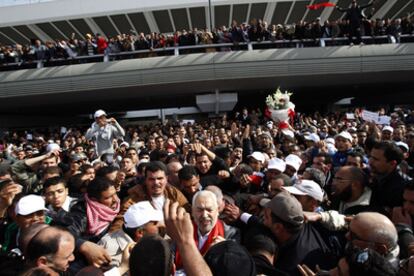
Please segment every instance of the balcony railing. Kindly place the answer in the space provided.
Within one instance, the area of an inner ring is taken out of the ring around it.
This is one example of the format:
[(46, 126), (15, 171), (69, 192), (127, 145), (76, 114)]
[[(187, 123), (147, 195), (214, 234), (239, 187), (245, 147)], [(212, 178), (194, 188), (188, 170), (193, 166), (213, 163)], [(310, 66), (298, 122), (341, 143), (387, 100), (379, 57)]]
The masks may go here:
[[(12, 63), (0, 64), (0, 71), (9, 71), (23, 69), (30, 69), (68, 65), (101, 62), (106, 62), (119, 60), (143, 58), (162, 56), (176, 56), (197, 53), (237, 51), (250, 51), (268, 49), (321, 47), (342, 46), (349, 45), (349, 39), (346, 37), (342, 38), (325, 38), (316, 40), (312, 39), (296, 40), (286, 40), (239, 43), (207, 44), (191, 46), (183, 46), (159, 48), (148, 50), (143, 50), (95, 55), (72, 57), (74, 58), (25, 61)], [(364, 45), (385, 44), (390, 44), (389, 36), (379, 36), (377, 37), (362, 37), (362, 41)], [(414, 35), (402, 35), (400, 38), (400, 43), (409, 43), (414, 42)]]

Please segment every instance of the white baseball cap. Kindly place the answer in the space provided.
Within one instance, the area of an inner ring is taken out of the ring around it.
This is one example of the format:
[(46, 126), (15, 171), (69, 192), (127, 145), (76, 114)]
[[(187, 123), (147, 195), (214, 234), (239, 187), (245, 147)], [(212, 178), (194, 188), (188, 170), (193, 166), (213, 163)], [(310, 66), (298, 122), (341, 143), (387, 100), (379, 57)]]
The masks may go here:
[(273, 158), (268, 161), (268, 165), (267, 168), (268, 170), (273, 169), (280, 171), (281, 173), (285, 171), (286, 165), (284, 161), (283, 160), (276, 157), (274, 158)]
[(106, 112), (100, 109), (101, 110), (97, 110), (94, 114), (94, 117), (95, 119), (100, 117), (103, 116), (107, 116)]
[(285, 159), (285, 161), (286, 165), (290, 165), (291, 166), (297, 171), (298, 171), (302, 163), (302, 161), (300, 157), (294, 154), (289, 154)]
[(304, 136), (305, 141), (306, 140), (315, 142), (315, 143), (320, 141), (320, 139), (319, 135), (315, 133), (311, 133), (311, 134)]
[(350, 133), (346, 131), (343, 131), (341, 132), (335, 136), (335, 140), (337, 137), (341, 137), (350, 141), (351, 143), (353, 139)]
[(294, 195), (306, 195), (311, 197), (320, 202), (324, 201), (323, 200), (324, 193), (320, 186), (315, 182), (311, 180), (301, 180), (301, 181), (292, 186), (290, 186), (282, 187), (290, 193)]
[(250, 155), (247, 157), (251, 157), (258, 161), (262, 162), (263, 164), (265, 160), (265, 156), (263, 155), (264, 154), (258, 151), (256, 151), (254, 152)]
[(45, 208), (45, 203), (44, 199), (40, 196), (31, 194), (23, 197), (19, 200), (15, 207), (15, 213), (19, 215), (28, 215), (42, 210), (46, 211), (49, 210)]
[(128, 209), (124, 215), (125, 227), (128, 228), (135, 228), (140, 227), (151, 221), (163, 221), (163, 213), (159, 210), (154, 209), (154, 208), (149, 201), (142, 201), (135, 204), (128, 208)]
[(401, 148), (401, 147), (405, 149), (407, 153), (409, 151), (409, 147), (408, 144), (405, 143), (401, 141), (399, 141), (395, 143), (397, 146)]
[(328, 138), (326, 138), (325, 141), (328, 145), (329, 144), (335, 145), (335, 141), (334, 138), (330, 137)]
[(285, 136), (287, 136), (291, 138), (294, 138), (295, 134), (294, 136), (294, 132), (288, 129), (283, 129), (282, 132)]
[(129, 148), (129, 146), (130, 146), (128, 142), (124, 141), (120, 144), (120, 147), (125, 146), (127, 147), (125, 148)]
[(55, 143), (51, 143), (47, 145), (46, 150), (47, 152), (56, 151), (54, 150), (59, 150), (61, 149), (59, 145)]
[(382, 128), (382, 132), (387, 131), (391, 132), (392, 134), (394, 129), (392, 128), (394, 127), (389, 126), (385, 126)]

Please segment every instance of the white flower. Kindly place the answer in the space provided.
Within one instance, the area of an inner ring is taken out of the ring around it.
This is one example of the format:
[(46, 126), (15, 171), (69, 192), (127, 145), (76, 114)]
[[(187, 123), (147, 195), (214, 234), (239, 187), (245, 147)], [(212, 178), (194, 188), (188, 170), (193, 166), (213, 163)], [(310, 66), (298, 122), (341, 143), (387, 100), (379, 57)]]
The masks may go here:
[(290, 102), (290, 96), (293, 94), (287, 91), (286, 91), (283, 93), (281, 92), (280, 87), (278, 87), (274, 94), (270, 95), (267, 96), (266, 100), (266, 104), (269, 108), (277, 110), (281, 109), (285, 109), (288, 106)]

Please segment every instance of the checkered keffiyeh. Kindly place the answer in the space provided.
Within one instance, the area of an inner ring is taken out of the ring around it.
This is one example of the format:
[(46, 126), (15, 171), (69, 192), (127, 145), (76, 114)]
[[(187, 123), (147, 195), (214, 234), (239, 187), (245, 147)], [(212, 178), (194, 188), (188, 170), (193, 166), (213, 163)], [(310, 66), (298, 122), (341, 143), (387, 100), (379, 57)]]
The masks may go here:
[(87, 228), (88, 233), (94, 235), (98, 235), (103, 232), (116, 217), (120, 209), (120, 200), (118, 199), (117, 205), (115, 211), (109, 207), (98, 202), (99, 201), (92, 200), (85, 194), (86, 207), (88, 223), (88, 230)]

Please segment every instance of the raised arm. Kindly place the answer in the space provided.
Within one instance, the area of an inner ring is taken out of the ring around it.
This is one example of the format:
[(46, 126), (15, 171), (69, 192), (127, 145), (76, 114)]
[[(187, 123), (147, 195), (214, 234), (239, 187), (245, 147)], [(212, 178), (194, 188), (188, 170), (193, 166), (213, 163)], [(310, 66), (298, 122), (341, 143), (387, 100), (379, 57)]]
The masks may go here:
[(190, 216), (182, 207), (178, 207), (178, 202), (171, 203), (167, 198), (164, 207), (164, 219), (167, 233), (177, 245), (179, 251), (181, 255), (184, 268), (186, 275), (191, 276), (210, 276), (212, 273), (206, 262), (205, 262), (196, 245), (193, 236), (193, 231), (194, 231)]

